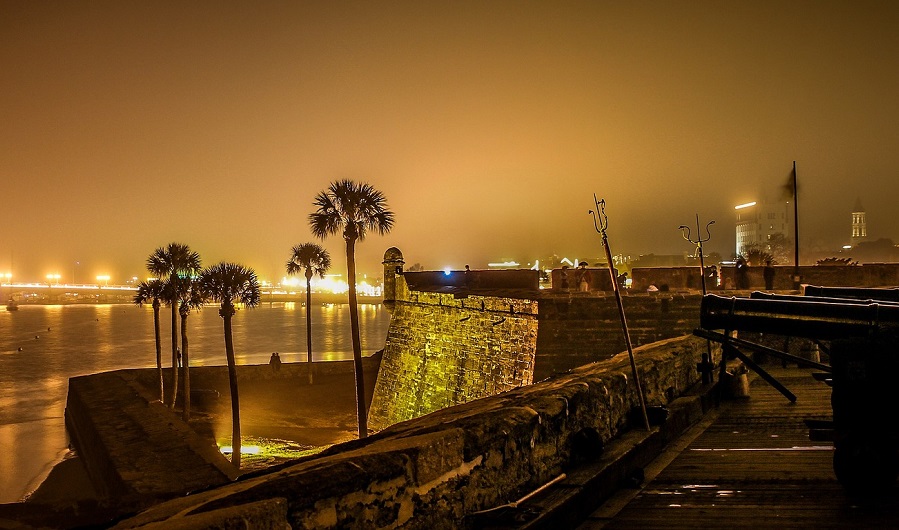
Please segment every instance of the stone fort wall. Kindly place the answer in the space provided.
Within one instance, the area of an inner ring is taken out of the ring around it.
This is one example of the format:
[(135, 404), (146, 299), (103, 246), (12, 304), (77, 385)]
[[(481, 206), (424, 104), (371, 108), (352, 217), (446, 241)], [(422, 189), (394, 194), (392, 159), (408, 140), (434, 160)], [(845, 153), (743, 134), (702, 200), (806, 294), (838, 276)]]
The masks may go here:
[[(368, 419), (371, 428), (377, 430), (451, 406), (525, 386), (589, 363), (607, 359), (626, 349), (618, 308), (613, 293), (602, 291), (584, 293), (554, 289), (539, 289), (537, 271), (464, 271), (413, 273), (404, 272), (402, 253), (390, 248), (385, 255), (385, 306), (393, 312)], [(624, 306), (633, 347), (691, 333), (698, 324), (699, 293), (685, 294), (667, 292), (624, 295)]]

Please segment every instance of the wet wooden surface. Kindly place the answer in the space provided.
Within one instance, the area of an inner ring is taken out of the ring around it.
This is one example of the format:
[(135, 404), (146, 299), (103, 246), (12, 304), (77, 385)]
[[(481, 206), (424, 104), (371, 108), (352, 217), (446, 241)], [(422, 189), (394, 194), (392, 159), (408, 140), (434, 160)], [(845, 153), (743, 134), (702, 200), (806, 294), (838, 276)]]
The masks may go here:
[(832, 467), (833, 447), (830, 442), (810, 441), (804, 419), (830, 419), (830, 387), (812, 378), (810, 370), (767, 365), (766, 369), (798, 396), (793, 404), (759, 378), (753, 379), (749, 399), (725, 402), (716, 412), (689, 432), (646, 468), (646, 480), (640, 489), (624, 490), (605, 503), (580, 526), (581, 530), (604, 529), (795, 528), (899, 528), (899, 490), (896, 486), (874, 497), (852, 498), (836, 480)]

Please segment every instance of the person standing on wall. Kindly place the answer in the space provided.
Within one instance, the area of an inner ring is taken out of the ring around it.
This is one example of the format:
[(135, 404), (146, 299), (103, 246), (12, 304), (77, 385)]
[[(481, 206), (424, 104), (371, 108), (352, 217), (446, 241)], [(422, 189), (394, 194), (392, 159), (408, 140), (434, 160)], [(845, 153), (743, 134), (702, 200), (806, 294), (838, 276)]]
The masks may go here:
[(744, 259), (741, 257), (737, 259), (735, 269), (735, 283), (737, 289), (749, 289), (748, 265)]
[(774, 268), (770, 259), (767, 259), (765, 263), (763, 275), (764, 276), (765, 286), (766, 290), (773, 290), (774, 280), (776, 272)]
[(560, 273), (560, 289), (567, 291), (569, 288), (569, 284), (568, 279), (567, 272), (569, 268), (568, 265), (562, 265)]
[(587, 262), (581, 261), (578, 266), (575, 277), (579, 292), (588, 292), (590, 289), (590, 283), (592, 279), (591, 273), (587, 269)]

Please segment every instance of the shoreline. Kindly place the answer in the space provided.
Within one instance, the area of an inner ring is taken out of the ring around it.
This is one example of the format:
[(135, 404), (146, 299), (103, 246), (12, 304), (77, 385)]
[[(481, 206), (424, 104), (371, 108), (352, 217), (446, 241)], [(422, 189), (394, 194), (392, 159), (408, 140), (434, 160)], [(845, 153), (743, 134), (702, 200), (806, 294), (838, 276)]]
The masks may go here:
[(68, 459), (74, 457), (74, 452), (69, 446), (59, 451), (59, 452), (54, 460), (47, 462), (37, 475), (25, 485), (24, 493), (17, 502), (27, 502), (41, 487), (47, 480), (57, 467)]

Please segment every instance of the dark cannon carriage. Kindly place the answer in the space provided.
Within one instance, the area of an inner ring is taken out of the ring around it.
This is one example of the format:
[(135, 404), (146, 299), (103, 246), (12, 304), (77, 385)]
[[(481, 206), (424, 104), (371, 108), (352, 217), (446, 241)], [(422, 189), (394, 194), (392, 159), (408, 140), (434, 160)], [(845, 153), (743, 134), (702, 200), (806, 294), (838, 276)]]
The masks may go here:
[[(723, 375), (728, 358), (739, 358), (793, 402), (797, 398), (740, 350), (749, 349), (815, 368), (826, 374), (817, 377), (832, 386), (831, 401), (833, 419), (829, 422), (808, 422), (813, 436), (834, 441), (834, 471), (839, 481), (850, 491), (868, 491), (890, 487), (899, 473), (899, 395), (895, 381), (899, 368), (899, 303), (872, 299), (872, 293), (856, 293), (858, 298), (847, 299), (831, 291), (819, 297), (755, 293), (749, 298), (731, 298), (714, 295), (704, 295), (700, 312), (700, 329), (693, 331), (696, 335), (722, 343), (725, 354), (720, 368)], [(753, 332), (810, 339), (825, 345), (831, 361), (829, 365), (799, 357), (733, 336), (733, 332)]]

